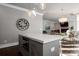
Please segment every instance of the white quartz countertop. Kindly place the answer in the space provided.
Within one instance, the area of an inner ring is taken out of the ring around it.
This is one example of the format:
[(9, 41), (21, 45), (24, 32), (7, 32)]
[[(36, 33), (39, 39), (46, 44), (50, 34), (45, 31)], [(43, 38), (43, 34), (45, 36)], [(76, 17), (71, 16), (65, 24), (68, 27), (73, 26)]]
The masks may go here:
[(31, 38), (31, 39), (42, 43), (46, 43), (57, 40), (64, 38), (63, 37), (59, 35), (53, 35), (41, 34), (20, 34), (20, 35)]

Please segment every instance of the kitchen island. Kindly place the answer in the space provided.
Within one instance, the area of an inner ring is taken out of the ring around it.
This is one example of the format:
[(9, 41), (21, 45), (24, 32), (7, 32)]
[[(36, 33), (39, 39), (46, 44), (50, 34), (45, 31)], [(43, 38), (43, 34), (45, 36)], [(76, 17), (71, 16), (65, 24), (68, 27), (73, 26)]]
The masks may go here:
[(52, 35), (38, 34), (28, 34), (30, 35), (24, 34), (19, 34), (19, 49), (22, 54), (22, 55), (27, 56), (58, 56), (60, 53), (60, 45), (59, 40), (62, 39), (62, 36), (58, 35)]

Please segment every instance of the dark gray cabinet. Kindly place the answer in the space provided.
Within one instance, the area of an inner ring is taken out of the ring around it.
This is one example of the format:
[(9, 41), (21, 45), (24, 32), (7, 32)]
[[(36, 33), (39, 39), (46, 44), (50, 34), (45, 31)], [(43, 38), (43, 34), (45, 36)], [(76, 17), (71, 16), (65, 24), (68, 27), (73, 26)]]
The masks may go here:
[(32, 40), (30, 40), (30, 44), (31, 54), (30, 52), (31, 56), (42, 56), (43, 54), (43, 44), (39, 42)]
[(22, 54), (22, 55), (27, 56), (42, 56), (43, 54), (43, 47), (42, 43), (38, 42), (26, 37), (19, 35), (19, 49)]
[(50, 42), (45, 43), (41, 43), (32, 38), (29, 38), (25, 36), (19, 35), (19, 49), (23, 56), (58, 56), (60, 52), (60, 50), (59, 46), (60, 48), (59, 44), (59, 40), (55, 40)]
[(30, 46), (29, 43), (29, 38), (27, 38), (23, 36), (19, 35), (19, 49), (22, 54), (22, 55), (26, 56), (25, 55), (29, 56), (30, 55), (29, 52), (30, 52), (29, 47)]

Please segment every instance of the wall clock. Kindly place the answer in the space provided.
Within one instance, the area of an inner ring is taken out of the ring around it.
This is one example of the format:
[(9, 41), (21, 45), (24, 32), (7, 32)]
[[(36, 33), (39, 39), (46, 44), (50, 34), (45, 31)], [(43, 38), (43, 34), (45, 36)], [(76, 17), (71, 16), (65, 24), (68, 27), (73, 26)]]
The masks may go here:
[(19, 30), (23, 31), (28, 29), (29, 27), (29, 21), (28, 23), (27, 19), (23, 18), (19, 19), (16, 21), (16, 26)]

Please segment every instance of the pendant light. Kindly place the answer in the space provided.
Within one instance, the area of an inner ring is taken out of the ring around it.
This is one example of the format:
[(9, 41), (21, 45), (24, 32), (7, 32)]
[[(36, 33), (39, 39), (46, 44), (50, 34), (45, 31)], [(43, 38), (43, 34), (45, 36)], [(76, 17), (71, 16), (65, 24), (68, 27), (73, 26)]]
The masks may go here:
[(59, 19), (59, 22), (62, 23), (67, 22), (67, 16), (66, 18), (63, 14), (63, 9), (61, 9), (62, 15)]

